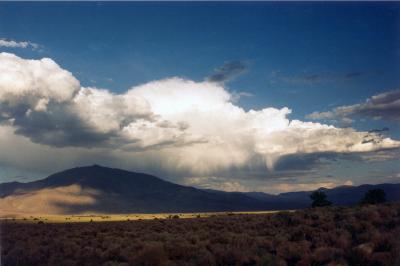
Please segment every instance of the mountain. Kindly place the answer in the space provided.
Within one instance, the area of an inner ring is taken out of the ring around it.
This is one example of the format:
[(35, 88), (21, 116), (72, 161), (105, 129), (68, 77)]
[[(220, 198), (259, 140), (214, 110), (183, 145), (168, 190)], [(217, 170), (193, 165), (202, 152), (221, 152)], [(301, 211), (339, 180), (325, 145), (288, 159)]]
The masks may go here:
[[(63, 214), (96, 212), (101, 213), (149, 213), (172, 212), (203, 212), (226, 211), (243, 211), (293, 209), (304, 208), (310, 206), (309, 191), (283, 193), (278, 195), (273, 195), (260, 192), (226, 192), (215, 190), (203, 190), (171, 183), (151, 175), (110, 168), (94, 165), (95, 166), (80, 167), (67, 170), (51, 175), (44, 179), (26, 183), (13, 182), (0, 184), (0, 210), (4, 213), (63, 213)], [(400, 184), (379, 184), (381, 185), (344, 186), (331, 189), (320, 188), (325, 191), (329, 199), (336, 205), (349, 205), (356, 204), (369, 189), (378, 188), (384, 189), (389, 201), (400, 201)]]
[[(341, 186), (330, 189), (325, 188), (321, 188), (318, 190), (324, 191), (329, 201), (330, 201), (335, 205), (353, 205), (357, 204), (367, 191), (373, 189), (383, 189), (385, 192), (387, 201), (393, 202), (394, 201), (400, 201), (400, 184), (380, 184), (374, 185), (366, 184), (358, 186)], [(245, 195), (262, 201), (273, 206), (278, 209), (290, 209), (305, 208), (311, 205), (309, 196), (313, 191), (300, 191), (298, 192), (294, 192), (282, 193), (278, 195), (273, 195), (260, 192), (246, 192)]]
[(0, 184), (0, 193), (2, 209), (11, 208), (15, 211), (33, 210), (44, 213), (76, 213), (89, 212), (112, 213), (148, 213), (171, 212), (192, 212), (260, 210), (267, 208), (265, 203), (240, 193), (232, 193), (222, 192), (218, 194), (205, 191), (191, 187), (183, 186), (162, 180), (154, 176), (94, 165), (94, 166), (74, 168), (54, 174), (44, 179), (27, 183), (20, 183), (16, 182)]

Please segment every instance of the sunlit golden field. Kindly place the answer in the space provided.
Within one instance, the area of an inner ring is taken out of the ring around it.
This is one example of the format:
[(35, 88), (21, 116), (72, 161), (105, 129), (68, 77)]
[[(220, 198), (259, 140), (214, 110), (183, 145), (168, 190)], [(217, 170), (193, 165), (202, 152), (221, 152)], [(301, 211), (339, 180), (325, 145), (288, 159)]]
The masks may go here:
[(130, 214), (90, 214), (68, 215), (31, 214), (18, 213), (8, 214), (0, 216), (0, 220), (7, 222), (15, 221), (16, 222), (38, 222), (40, 221), (50, 223), (60, 223), (83, 222), (100, 222), (123, 221), (141, 220), (160, 219), (177, 219), (204, 218), (214, 216), (228, 216), (238, 214), (266, 214), (280, 212), (278, 211), (259, 211), (255, 212), (218, 212), (196, 213), (168, 213), (146, 214), (140, 214), (136, 213)]

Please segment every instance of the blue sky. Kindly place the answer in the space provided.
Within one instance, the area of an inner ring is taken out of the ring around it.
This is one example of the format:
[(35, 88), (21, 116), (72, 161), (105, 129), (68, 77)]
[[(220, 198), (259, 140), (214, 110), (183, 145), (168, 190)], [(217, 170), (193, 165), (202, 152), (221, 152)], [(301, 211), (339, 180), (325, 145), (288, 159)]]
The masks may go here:
[[(268, 107), (280, 108), (289, 107), (292, 111), (288, 118), (311, 122), (307, 117), (310, 113), (328, 111), (340, 106), (347, 106), (364, 102), (367, 98), (399, 88), (400, 78), (400, 4), (395, 2), (310, 2), (306, 3), (288, 2), (218, 2), (140, 2), (32, 3), (2, 3), (0, 5), (0, 38), (5, 40), (28, 41), (40, 45), (39, 49), (26, 49), (11, 47), (0, 47), (0, 51), (11, 53), (26, 59), (50, 58), (63, 68), (71, 72), (82, 85), (104, 88), (116, 94), (123, 93), (133, 86), (171, 77), (180, 77), (198, 82), (203, 81), (215, 73), (219, 67), (231, 62), (241, 62), (245, 69), (223, 84), (229, 92), (247, 92), (248, 96), (240, 98), (237, 104), (247, 110)], [(388, 135), (394, 139), (400, 139), (399, 121), (391, 119), (373, 119), (368, 118), (354, 119), (351, 128), (364, 131), (386, 127), (390, 128)], [(342, 123), (337, 119), (323, 122), (343, 127)], [(399, 170), (394, 166), (397, 161), (392, 164), (392, 174)]]
[[(117, 91), (123, 91), (134, 85), (157, 79), (173, 76), (182, 76), (199, 81), (212, 73), (213, 69), (230, 60), (245, 60), (250, 63), (247, 73), (229, 84), (231, 89), (248, 91), (258, 96), (242, 101), (247, 108), (261, 107), (267, 104), (278, 106), (292, 106), (300, 116), (332, 105), (349, 104), (362, 100), (378, 92), (396, 88), (400, 82), (399, 67), (399, 16), (400, 5), (396, 3), (270, 3), (266, 2), (200, 3), (181, 2), (173, 3), (44, 3), (1, 3), (0, 33), (3, 37), (19, 40), (27, 39), (45, 46), (40, 54), (34, 51), (18, 51), (21, 55), (37, 58), (48, 56), (79, 77), (82, 84), (104, 87)], [(277, 82), (271, 84), (271, 74), (275, 71), (280, 71), (286, 76), (325, 74), (343, 74), (358, 72), (369, 72), (364, 76), (348, 80), (335, 80), (316, 85)]]

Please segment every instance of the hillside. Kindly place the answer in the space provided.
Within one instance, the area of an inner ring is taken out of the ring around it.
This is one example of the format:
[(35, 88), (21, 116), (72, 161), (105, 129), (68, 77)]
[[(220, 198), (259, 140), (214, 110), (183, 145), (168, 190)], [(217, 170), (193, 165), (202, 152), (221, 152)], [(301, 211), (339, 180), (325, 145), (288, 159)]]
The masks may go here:
[[(275, 210), (284, 209), (296, 209), (308, 207), (310, 204), (309, 191), (284, 193), (277, 195), (273, 195), (260, 192), (226, 192), (214, 190), (204, 190), (180, 185), (165, 181), (157, 177), (150, 175), (95, 165), (91, 166), (74, 168), (51, 175), (44, 179), (26, 183), (13, 182), (0, 184), (0, 206), (3, 213), (24, 213), (67, 214), (93, 212), (102, 213), (151, 213), (174, 212), (201, 212), (234, 211)], [(382, 184), (378, 185), (364, 185), (356, 187), (346, 186), (329, 189), (321, 188), (335, 205), (352, 205), (357, 203), (367, 190), (374, 188), (381, 188), (385, 190), (389, 201), (400, 201), (400, 184)]]
[(265, 203), (240, 193), (227, 193), (215, 194), (191, 187), (182, 186), (165, 181), (154, 176), (94, 165), (94, 166), (74, 168), (54, 174), (44, 179), (27, 183), (5, 183), (0, 185), (2, 210), (11, 208), (15, 211), (33, 211), (43, 213), (75, 213), (90, 212), (113, 213), (130, 213), (134, 212), (142, 213), (177, 212), (222, 211), (261, 210), (266, 208)]

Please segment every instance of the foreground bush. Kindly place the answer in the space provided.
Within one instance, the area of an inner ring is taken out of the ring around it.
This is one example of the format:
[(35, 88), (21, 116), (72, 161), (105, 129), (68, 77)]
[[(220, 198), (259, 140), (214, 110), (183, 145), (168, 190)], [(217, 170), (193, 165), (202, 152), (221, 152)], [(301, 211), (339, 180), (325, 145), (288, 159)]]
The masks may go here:
[(385, 204), (383, 205), (370, 205), (352, 208), (332, 207), (310, 209), (293, 212), (284, 212), (267, 215), (231, 215), (192, 219), (145, 220), (141, 221), (50, 224), (19, 223), (11, 221), (1, 223), (1, 265), (205, 265), (367, 265), (400, 265), (400, 204)]
[(386, 202), (386, 195), (384, 190), (382, 189), (372, 189), (367, 192), (361, 200), (360, 203), (363, 204), (377, 204)]

